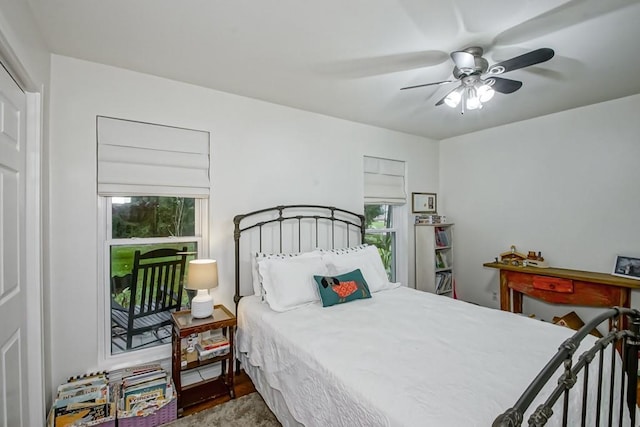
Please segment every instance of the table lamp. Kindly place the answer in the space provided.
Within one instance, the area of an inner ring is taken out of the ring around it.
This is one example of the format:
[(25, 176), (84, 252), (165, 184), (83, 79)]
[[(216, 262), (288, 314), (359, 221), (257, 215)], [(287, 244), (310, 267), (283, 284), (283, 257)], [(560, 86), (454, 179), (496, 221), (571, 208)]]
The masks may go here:
[(191, 300), (191, 313), (193, 318), (207, 318), (213, 314), (214, 306), (213, 299), (208, 290), (218, 286), (218, 278), (217, 261), (208, 259), (198, 259), (189, 261), (189, 267), (188, 271), (187, 284), (186, 288), (198, 291), (196, 296)]

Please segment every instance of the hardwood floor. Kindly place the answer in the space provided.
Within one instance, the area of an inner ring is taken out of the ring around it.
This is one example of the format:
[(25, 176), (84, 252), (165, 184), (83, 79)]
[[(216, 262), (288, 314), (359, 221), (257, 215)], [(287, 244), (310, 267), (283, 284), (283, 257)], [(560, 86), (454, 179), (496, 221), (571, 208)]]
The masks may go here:
[[(256, 390), (251, 380), (243, 370), (237, 375), (235, 375), (234, 381), (236, 398), (252, 393)], [(230, 396), (223, 396), (184, 409), (180, 417), (187, 416), (204, 410), (226, 402), (230, 400)]]

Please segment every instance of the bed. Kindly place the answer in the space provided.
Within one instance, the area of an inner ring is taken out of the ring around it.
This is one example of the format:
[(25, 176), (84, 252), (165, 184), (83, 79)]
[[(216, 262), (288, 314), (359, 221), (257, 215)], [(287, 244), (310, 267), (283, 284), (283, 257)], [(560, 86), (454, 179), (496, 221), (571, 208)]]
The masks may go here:
[[(633, 384), (626, 380), (628, 372), (637, 372), (637, 350), (639, 312), (629, 309), (609, 309), (579, 332), (525, 317), (411, 289), (381, 278), (378, 250), (361, 244), (364, 237), (363, 216), (332, 207), (295, 205), (260, 210), (235, 217), (236, 297), (238, 319), (236, 357), (280, 422), (286, 426), (458, 426), (519, 425), (524, 422), (540, 425), (595, 425), (598, 418), (605, 425), (635, 425), (635, 374)], [(607, 321), (614, 318), (614, 335), (599, 340), (587, 334), (595, 321)], [(616, 329), (626, 315), (631, 316), (629, 331)], [(362, 274), (351, 282), (354, 265)], [(322, 279), (341, 278), (327, 285)], [(328, 298), (330, 286), (338, 286)], [(560, 385), (556, 379), (567, 372)], [(359, 278), (369, 286), (360, 288)], [(577, 357), (587, 351), (587, 357)]]

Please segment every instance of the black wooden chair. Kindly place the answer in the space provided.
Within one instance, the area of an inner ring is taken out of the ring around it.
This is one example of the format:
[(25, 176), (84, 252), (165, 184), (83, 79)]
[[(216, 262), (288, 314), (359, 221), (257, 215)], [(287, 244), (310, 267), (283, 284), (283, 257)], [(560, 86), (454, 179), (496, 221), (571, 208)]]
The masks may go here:
[[(131, 290), (129, 308), (123, 308), (113, 301), (111, 310), (112, 324), (112, 331), (119, 330), (122, 338), (126, 340), (126, 350), (133, 348), (133, 337), (140, 334), (151, 331), (155, 334), (155, 339), (144, 343), (154, 342), (163, 339), (157, 335), (159, 329), (171, 324), (171, 311), (180, 310), (181, 304), (187, 255), (187, 246), (179, 250), (166, 248), (154, 250), (141, 254), (139, 250), (135, 251), (133, 269), (128, 282)], [(115, 332), (111, 336), (119, 334)], [(115, 277), (112, 281), (112, 287), (114, 282)]]

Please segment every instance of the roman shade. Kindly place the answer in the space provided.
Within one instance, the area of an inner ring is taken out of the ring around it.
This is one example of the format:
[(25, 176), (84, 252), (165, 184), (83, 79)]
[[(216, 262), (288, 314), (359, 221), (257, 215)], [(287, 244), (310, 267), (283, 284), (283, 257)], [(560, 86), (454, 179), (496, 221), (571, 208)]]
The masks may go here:
[(98, 116), (97, 120), (98, 160), (98, 194), (102, 196), (135, 195), (208, 197), (210, 192), (209, 167), (209, 132), (200, 131)]
[(387, 159), (365, 156), (364, 159), (364, 200), (365, 204), (383, 204), (398, 205), (406, 203), (405, 181), (404, 177), (405, 169), (405, 162)]

